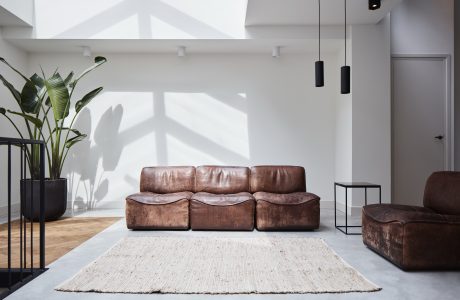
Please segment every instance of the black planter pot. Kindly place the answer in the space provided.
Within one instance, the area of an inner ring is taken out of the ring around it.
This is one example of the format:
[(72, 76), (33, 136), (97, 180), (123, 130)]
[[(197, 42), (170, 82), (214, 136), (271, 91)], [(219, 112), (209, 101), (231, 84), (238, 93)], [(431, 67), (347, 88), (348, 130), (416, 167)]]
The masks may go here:
[[(67, 201), (67, 178), (61, 178), (59, 179), (46, 179), (44, 183), (45, 189), (45, 196), (44, 200), (45, 208), (44, 216), (46, 221), (51, 221), (59, 219), (66, 211)], [(39, 221), (40, 211), (40, 180), (24, 179), (26, 180), (21, 180), (21, 207), (23, 216), (28, 219), (32, 219), (35, 221)]]

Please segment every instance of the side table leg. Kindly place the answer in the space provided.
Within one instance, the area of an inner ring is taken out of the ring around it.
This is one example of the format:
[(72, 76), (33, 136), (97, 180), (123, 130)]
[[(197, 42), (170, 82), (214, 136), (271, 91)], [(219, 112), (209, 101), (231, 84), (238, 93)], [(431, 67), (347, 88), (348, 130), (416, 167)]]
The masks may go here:
[(337, 228), (337, 215), (336, 212), (337, 214), (336, 202), (337, 204), (336, 200), (337, 202), (336, 197), (336, 189), (337, 185), (335, 183), (334, 186), (334, 214), (335, 228)]
[(379, 204), (382, 204), (382, 199), (381, 186), (379, 186)]
[(365, 204), (367, 207), (367, 186), (365, 189)]
[(348, 192), (347, 194), (348, 188), (345, 187), (345, 231), (348, 236), (348, 231), (347, 210), (348, 206), (347, 202), (348, 203), (347, 199), (348, 197), (347, 198)]

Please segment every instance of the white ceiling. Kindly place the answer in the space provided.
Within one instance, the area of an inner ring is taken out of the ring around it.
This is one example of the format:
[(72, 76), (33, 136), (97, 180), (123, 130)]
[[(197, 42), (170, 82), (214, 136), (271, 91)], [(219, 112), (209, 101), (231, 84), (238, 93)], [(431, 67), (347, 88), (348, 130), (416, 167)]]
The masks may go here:
[(34, 0), (0, 0), (0, 26), (24, 26), (29, 27), (33, 25), (33, 20)]
[[(316, 29), (307, 25), (316, 25), (317, 19), (317, 0), (248, 0), (246, 23), (251, 38), (245, 39), (226, 39), (212, 40), (200, 39), (194, 40), (183, 39), (179, 40), (151, 39), (83, 39), (79, 40), (67, 39), (61, 39), (7, 38), (10, 43), (28, 52), (65, 53), (82, 53), (82, 46), (90, 46), (94, 54), (101, 53), (175, 53), (177, 46), (182, 45), (187, 46), (187, 53), (266, 53), (271, 56), (271, 51), (274, 46), (282, 46), (281, 53), (304, 53), (317, 51), (317, 38)], [(382, 8), (376, 11), (368, 11), (367, 0), (348, 0), (349, 24), (371, 24), (379, 22), (390, 10), (402, 0), (382, 0)], [(343, 21), (343, 0), (321, 0), (322, 10), (322, 24), (327, 25), (341, 25)], [(327, 26), (324, 30), (324, 38), (322, 42), (322, 51), (327, 52), (336, 52), (343, 48), (342, 30), (337, 38), (334, 29), (339, 27), (329, 26), (329, 37)], [(17, 25), (18, 19), (0, 6), (0, 25)], [(256, 25), (269, 25), (274, 26), (266, 36), (257, 32), (269, 27)], [(301, 27), (301, 33), (284, 32), (296, 26)], [(275, 26), (278, 30), (274, 30)]]
[[(248, 0), (248, 5), (246, 15), (246, 26), (265, 25), (315, 25), (318, 21), (318, 0)], [(390, 12), (393, 7), (403, 0), (382, 0), (382, 7), (378, 10), (372, 11), (368, 10), (368, 0), (348, 0), (347, 5), (348, 16), (347, 17), (349, 24), (373, 24), (377, 23)], [(321, 16), (323, 25), (339, 25), (344, 23), (344, 0), (321, 0)]]
[(3, 26), (30, 26), (30, 24), (29, 24), (22, 19), (12, 13), (8, 10), (6, 9), (2, 6), (0, 6), (0, 27)]
[[(270, 56), (273, 46), (281, 46), (281, 53), (316, 53), (318, 49), (318, 44), (317, 40), (310, 39), (306, 40), (300, 39), (279, 39), (273, 40), (269, 39), (247, 40), (176, 40), (113, 40), (52, 40), (14, 39), (10, 39), (10, 43), (28, 52), (64, 53), (82, 53), (82, 46), (89, 46), (94, 54), (102, 53), (106, 54), (111, 53), (168, 53), (175, 54), (178, 46), (186, 46), (188, 54), (199, 53), (266, 53)], [(330, 39), (322, 41), (322, 51), (325, 53), (335, 53), (343, 47), (343, 41), (335, 39)]]

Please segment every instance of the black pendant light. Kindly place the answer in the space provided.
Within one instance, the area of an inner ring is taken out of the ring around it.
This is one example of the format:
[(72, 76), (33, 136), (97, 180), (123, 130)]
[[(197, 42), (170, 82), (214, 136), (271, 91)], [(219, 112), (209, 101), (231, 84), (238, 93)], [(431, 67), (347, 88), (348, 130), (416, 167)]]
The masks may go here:
[(345, 12), (344, 33), (345, 54), (345, 65), (341, 67), (341, 94), (350, 94), (350, 76), (351, 70), (350, 66), (347, 66), (347, 0), (344, 0), (345, 6), (344, 12)]
[(321, 0), (318, 0), (318, 61), (315, 62), (315, 83), (316, 87), (323, 87), (324, 85), (324, 63), (321, 59)]

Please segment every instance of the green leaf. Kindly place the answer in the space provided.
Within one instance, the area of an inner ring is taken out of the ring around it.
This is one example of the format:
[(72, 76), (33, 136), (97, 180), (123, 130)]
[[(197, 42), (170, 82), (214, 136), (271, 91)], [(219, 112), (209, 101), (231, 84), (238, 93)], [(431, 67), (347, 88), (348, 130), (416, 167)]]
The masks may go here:
[(31, 81), (27, 81), (29, 82), (26, 82), (22, 90), (21, 95), (21, 108), (27, 113), (37, 113), (40, 107), (39, 99), (38, 98), (36, 85)]
[(7, 66), (18, 74), (27, 82), (28, 82), (31, 80), (28, 78), (19, 71), (10, 65), (4, 58), (0, 57), (0, 61), (7, 65)]
[(36, 127), (41, 128), (43, 124), (41, 120), (32, 116), (22, 113), (9, 110), (8, 111), (9, 113), (20, 116), (29, 121), (33, 123)]
[(8, 82), (2, 75), (0, 75), (0, 79), (3, 83), (8, 89), (11, 93), (17, 102), (20, 107), (21, 105), (21, 94), (15, 89), (13, 85)]
[(95, 97), (103, 90), (103, 87), (99, 87), (85, 95), (82, 99), (76, 102), (75, 107), (76, 113), (78, 113)]
[(107, 62), (107, 60), (106, 58), (101, 56), (97, 56), (95, 59), (95, 63), (90, 67), (85, 70), (71, 83), (71, 87), (75, 87), (78, 81), (83, 77), (94, 69)]
[(30, 81), (35, 84), (35, 86), (39, 89), (45, 88), (44, 87), (45, 83), (43, 78), (39, 76), (35, 73), (35, 74), (31, 76)]
[(70, 72), (66, 78), (64, 80), (65, 85), (67, 86), (70, 82), (72, 79), (74, 75), (74, 74), (73, 70), (72, 72)]
[[(77, 135), (84, 135), (76, 129), (66, 127), (63, 127), (59, 129), (63, 131), (65, 130), (69, 130), (73, 133)], [(56, 132), (57, 130), (57, 128), (54, 128), (51, 133), (52, 134)]]
[(45, 81), (45, 85), (49, 96), (55, 119), (57, 121), (63, 119), (69, 115), (70, 100), (70, 96), (67, 88), (64, 83), (64, 82), (59, 73), (57, 73), (49, 79)]
[(66, 148), (70, 148), (71, 147), (77, 143), (83, 140), (87, 135), (85, 134), (80, 134), (68, 140), (67, 141), (65, 145)]
[[(38, 93), (37, 94), (37, 100), (38, 102), (35, 113), (37, 113), (40, 109), (45, 96), (46, 96), (46, 92), (47, 92), (44, 79), (38, 75), (36, 74), (34, 74), (30, 79), (35, 85), (37, 88)], [(48, 103), (49, 101), (49, 97), (47, 97)], [(50, 106), (50, 105), (51, 104), (47, 105)]]

